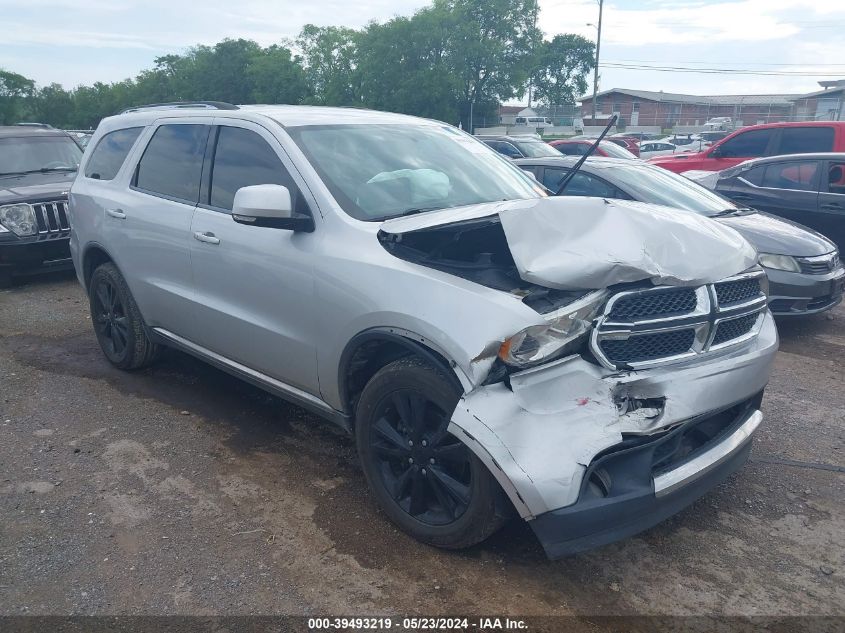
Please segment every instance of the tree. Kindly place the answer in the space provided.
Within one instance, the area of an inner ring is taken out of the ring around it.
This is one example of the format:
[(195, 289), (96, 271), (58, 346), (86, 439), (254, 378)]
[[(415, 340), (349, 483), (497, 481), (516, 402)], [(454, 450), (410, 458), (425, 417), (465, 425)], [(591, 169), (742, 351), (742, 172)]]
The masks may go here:
[(321, 105), (356, 105), (360, 103), (359, 78), (357, 71), (358, 44), (359, 32), (345, 27), (319, 27), (309, 24), (304, 26), (296, 42), (303, 54), (306, 76), (313, 95), (309, 102)]
[(556, 35), (551, 41), (545, 41), (539, 46), (536, 54), (535, 71), (533, 75), (533, 83), (537, 100), (547, 106), (575, 103), (576, 99), (587, 90), (587, 75), (594, 68), (595, 56), (595, 47), (594, 43), (578, 35), (572, 34)]
[(434, 9), (442, 12), (450, 35), (448, 57), (450, 69), (459, 85), (459, 105), (464, 123), (468, 123), (470, 107), (479, 104), (488, 104), (522, 95), (531, 73), (532, 52), (541, 39), (541, 33), (533, 23), (537, 7), (536, 0), (434, 0)]
[(293, 55), (290, 49), (282, 46), (273, 45), (253, 57), (247, 68), (247, 72), (252, 88), (250, 101), (257, 103), (270, 103), (299, 104), (310, 95), (310, 92), (301, 58)]
[(74, 110), (72, 94), (64, 89), (60, 84), (53, 83), (40, 89), (35, 93), (32, 107), (34, 118), (38, 121), (48, 122), (57, 127), (71, 127)]
[(24, 112), (26, 107), (31, 101), (35, 91), (34, 81), (16, 73), (0, 69), (0, 125), (7, 125), (18, 121)]

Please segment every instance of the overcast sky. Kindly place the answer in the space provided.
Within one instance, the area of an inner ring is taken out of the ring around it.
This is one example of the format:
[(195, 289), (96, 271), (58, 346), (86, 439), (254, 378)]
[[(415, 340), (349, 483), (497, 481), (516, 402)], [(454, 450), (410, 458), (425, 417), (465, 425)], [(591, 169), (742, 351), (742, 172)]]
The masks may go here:
[[(818, 89), (818, 80), (845, 77), (845, 2), (822, 0), (605, 0), (601, 60), (613, 64), (732, 69), (792, 73), (787, 75), (746, 75), (700, 74), (602, 67), (600, 89), (620, 87), (701, 94), (808, 92)], [(0, 40), (0, 67), (34, 78), (39, 85), (57, 82), (66, 87), (127, 78), (152, 65), (155, 56), (182, 51), (195, 43), (212, 44), (224, 38), (250, 38), (265, 46), (296, 35), (304, 24), (361, 26), (372, 19), (383, 21), (397, 14), (409, 14), (428, 3), (422, 0), (367, 0), (307, 2), (300, 0), (105, 0), (0, 0), (3, 30)], [(573, 31), (594, 39), (596, 30), (586, 23), (597, 21), (597, 0), (541, 0), (540, 26), (547, 36)]]

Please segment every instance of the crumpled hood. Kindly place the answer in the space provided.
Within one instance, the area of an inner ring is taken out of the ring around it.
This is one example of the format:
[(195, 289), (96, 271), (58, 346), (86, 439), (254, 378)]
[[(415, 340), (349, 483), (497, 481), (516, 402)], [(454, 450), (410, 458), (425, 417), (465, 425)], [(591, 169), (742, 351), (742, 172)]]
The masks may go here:
[(26, 202), (66, 197), (77, 172), (51, 172), (16, 176), (0, 177), (0, 204), (11, 204), (19, 202)]
[(554, 289), (569, 290), (604, 288), (615, 284), (648, 280), (655, 284), (696, 285), (710, 283), (743, 271), (756, 264), (756, 251), (735, 230), (694, 213), (636, 202), (577, 197), (550, 197), (536, 199), (476, 205), (457, 210), (446, 210), (390, 220), (381, 225), (381, 232), (395, 235), (489, 217), (491, 223), (500, 222), (512, 257), (522, 280)]

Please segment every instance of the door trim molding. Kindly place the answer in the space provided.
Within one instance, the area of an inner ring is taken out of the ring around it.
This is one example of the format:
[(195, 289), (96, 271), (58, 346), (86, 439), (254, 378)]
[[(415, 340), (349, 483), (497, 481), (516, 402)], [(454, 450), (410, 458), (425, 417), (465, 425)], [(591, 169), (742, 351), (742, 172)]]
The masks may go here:
[(305, 391), (278, 380), (210, 350), (163, 328), (153, 326), (150, 330), (154, 337), (166, 345), (173, 347), (197, 357), (222, 370), (292, 403), (299, 405), (313, 413), (334, 422), (347, 431), (351, 430), (351, 420), (349, 415), (336, 410), (319, 398)]

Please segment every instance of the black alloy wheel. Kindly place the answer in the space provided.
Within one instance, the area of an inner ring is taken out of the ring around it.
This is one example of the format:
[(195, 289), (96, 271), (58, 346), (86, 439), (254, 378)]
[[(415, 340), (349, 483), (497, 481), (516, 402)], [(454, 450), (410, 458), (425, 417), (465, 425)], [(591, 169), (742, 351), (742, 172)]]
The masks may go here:
[(417, 390), (397, 390), (382, 401), (371, 429), (372, 458), (385, 487), (404, 511), (419, 521), (432, 525), (443, 525), (453, 522), (464, 513), (471, 499), (472, 475), (469, 448), (446, 431), (450, 416)]
[(438, 368), (417, 357), (409, 356), (392, 362), (378, 370), (365, 386), (356, 406), (355, 425), (356, 444), (369, 487), (382, 509), (394, 523), (418, 540), (441, 547), (453, 549), (467, 547), (482, 541), (501, 527), (511, 512), (510, 504), (488, 469), (467, 445), (448, 431), (450, 420), (461, 395), (460, 385), (448, 377), (445, 369)]
[(92, 289), (92, 316), (97, 337), (109, 357), (121, 357), (125, 355), (129, 340), (129, 320), (126, 307), (123, 303), (114, 282), (106, 276), (97, 279), (97, 283)]

